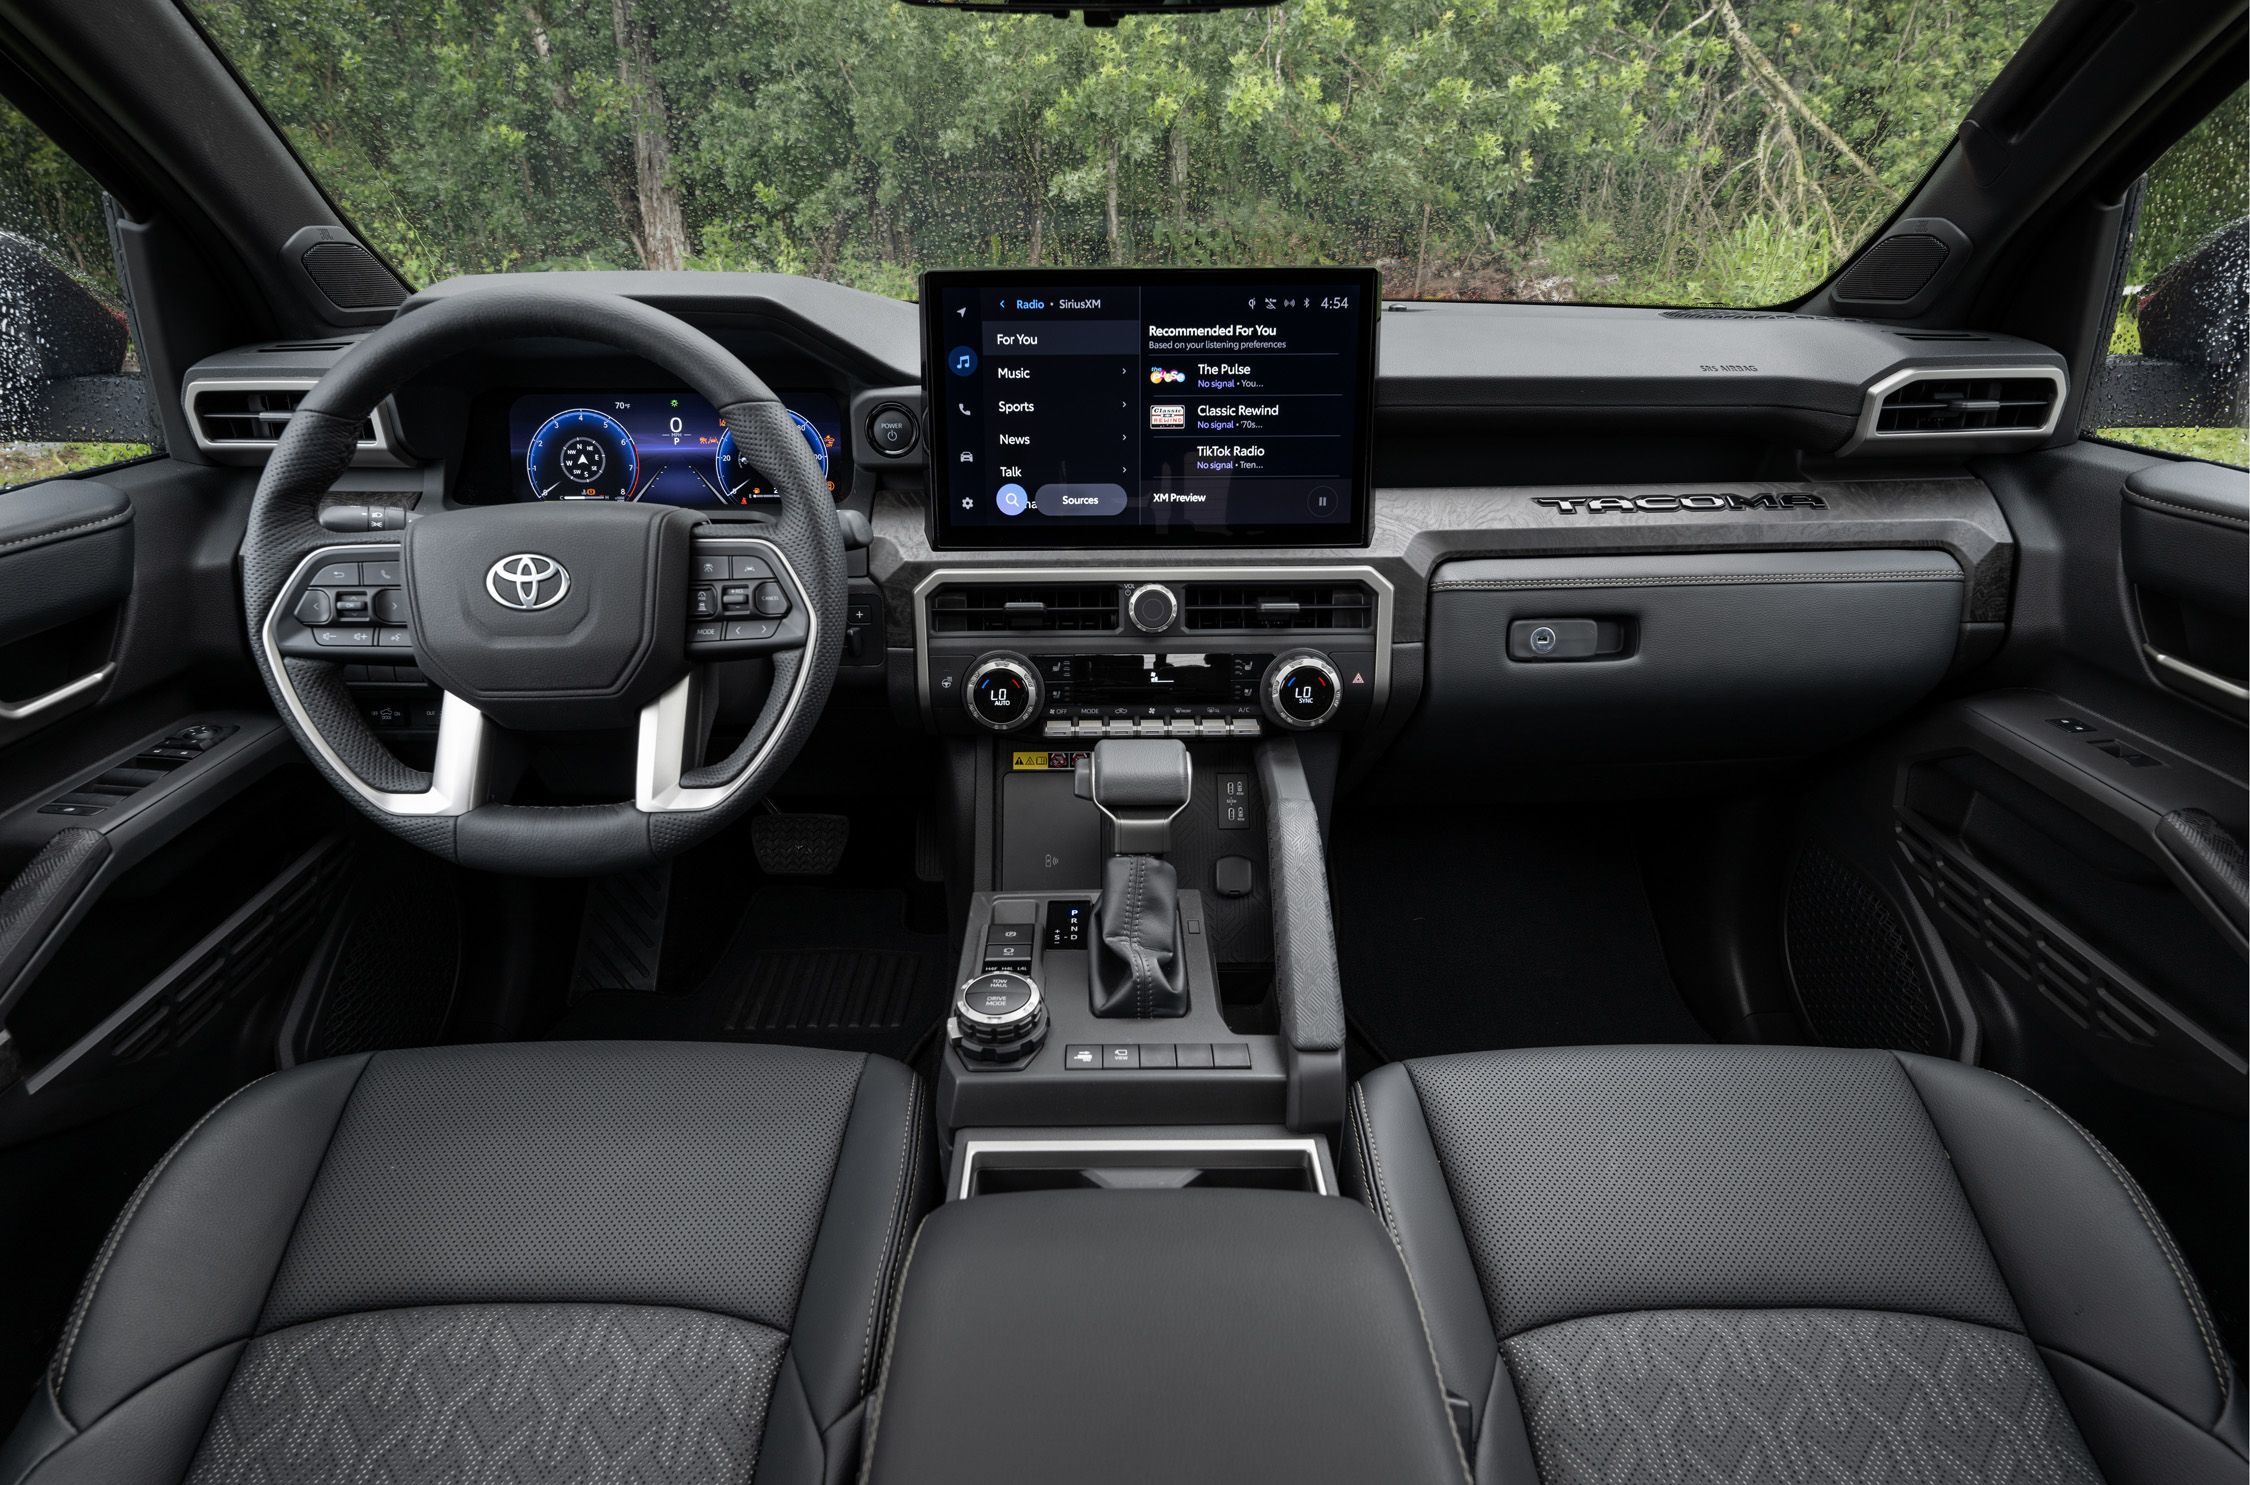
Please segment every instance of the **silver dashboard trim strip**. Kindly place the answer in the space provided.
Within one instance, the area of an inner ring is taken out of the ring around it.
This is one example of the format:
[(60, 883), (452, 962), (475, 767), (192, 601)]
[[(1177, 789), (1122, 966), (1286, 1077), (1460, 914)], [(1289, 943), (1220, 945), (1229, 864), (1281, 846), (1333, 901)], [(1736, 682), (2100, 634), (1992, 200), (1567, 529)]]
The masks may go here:
[[(1380, 708), (1388, 701), (1396, 598), (1394, 586), (1371, 565), (1326, 563), (1301, 565), (1272, 564), (1159, 567), (1092, 566), (1048, 567), (942, 567), (933, 569), (912, 589), (917, 701), (925, 719), (933, 716), (929, 682), (930, 634), (928, 596), (946, 583), (981, 584), (1076, 582), (1223, 582), (1349, 580), (1365, 583), (1375, 597), (1376, 619), (1372, 640), (1375, 657), (1373, 707)], [(1299, 647), (1327, 650), (1333, 638), (1320, 632), (1274, 631), (1238, 637), (1273, 640), (1275, 650)], [(1186, 630), (1156, 635), (1085, 636), (1091, 642), (1118, 639), (1147, 644), (1189, 636)], [(1212, 650), (1222, 650), (1235, 636), (1212, 634)], [(1003, 636), (982, 636), (1000, 647)]]

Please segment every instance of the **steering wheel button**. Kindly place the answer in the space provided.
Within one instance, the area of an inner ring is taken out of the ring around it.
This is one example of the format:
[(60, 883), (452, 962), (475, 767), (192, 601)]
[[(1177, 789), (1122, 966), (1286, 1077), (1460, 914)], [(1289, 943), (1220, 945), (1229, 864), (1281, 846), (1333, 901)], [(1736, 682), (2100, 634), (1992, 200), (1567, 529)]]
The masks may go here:
[(380, 561), (371, 561), (360, 564), (360, 582), (370, 586), (397, 586), (403, 584), (403, 565), (398, 559), (387, 559)]
[(355, 587), (361, 583), (360, 564), (352, 562), (327, 564), (316, 571), (312, 579), (313, 586), (321, 587)]
[(735, 620), (727, 623), (725, 638), (729, 641), (763, 640), (773, 637), (777, 630), (777, 624), (771, 620)]
[(768, 579), (774, 576), (772, 569), (763, 558), (753, 555), (736, 555), (731, 558), (731, 570), (725, 575), (738, 579)]
[(724, 641), (727, 626), (720, 622), (706, 622), (693, 625), (689, 632), (689, 642), (694, 643), (708, 643)]
[(722, 555), (712, 555), (698, 554), (694, 559), (696, 571), (694, 576), (700, 581), (714, 581), (726, 579), (729, 575), (728, 559)]
[(375, 641), (374, 630), (363, 627), (331, 627), (313, 630), (316, 643), (323, 647), (373, 647)]
[(755, 611), (765, 617), (779, 617), (789, 612), (789, 602), (786, 594), (778, 582), (766, 581), (756, 585), (752, 595)]
[(317, 588), (306, 592), (299, 600), (293, 613), (299, 623), (315, 627), (330, 623), (334, 616), (333, 596), (328, 592)]
[(715, 616), (718, 611), (718, 602), (715, 589), (705, 584), (694, 589), (691, 601), (691, 616), (698, 619), (707, 619)]
[(373, 596), (374, 613), (379, 622), (390, 625), (403, 625), (408, 623), (402, 589), (386, 588), (377, 591)]
[(377, 631), (379, 647), (407, 649), (412, 648), (413, 638), (410, 630), (399, 627), (387, 627)]

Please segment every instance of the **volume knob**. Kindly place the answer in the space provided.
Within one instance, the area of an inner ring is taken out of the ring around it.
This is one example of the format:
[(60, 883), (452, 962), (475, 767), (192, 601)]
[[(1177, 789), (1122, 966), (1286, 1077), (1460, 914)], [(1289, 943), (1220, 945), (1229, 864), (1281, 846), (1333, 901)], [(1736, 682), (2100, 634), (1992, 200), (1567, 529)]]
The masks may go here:
[(1134, 589), (1128, 597), (1126, 607), (1128, 617), (1137, 630), (1150, 634), (1161, 633), (1172, 627), (1179, 615), (1179, 600), (1172, 590), (1162, 584), (1145, 584)]

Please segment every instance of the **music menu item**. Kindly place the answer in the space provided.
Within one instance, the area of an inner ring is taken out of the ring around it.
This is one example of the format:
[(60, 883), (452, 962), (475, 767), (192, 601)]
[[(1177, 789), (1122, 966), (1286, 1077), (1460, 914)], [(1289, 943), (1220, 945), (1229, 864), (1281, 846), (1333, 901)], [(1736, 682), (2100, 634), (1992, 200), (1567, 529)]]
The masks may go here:
[(922, 283), (933, 541), (938, 547), (1109, 547), (1169, 544), (1358, 545), (1366, 541), (1370, 508), (1372, 395), (1379, 294), (1372, 269), (929, 272)]

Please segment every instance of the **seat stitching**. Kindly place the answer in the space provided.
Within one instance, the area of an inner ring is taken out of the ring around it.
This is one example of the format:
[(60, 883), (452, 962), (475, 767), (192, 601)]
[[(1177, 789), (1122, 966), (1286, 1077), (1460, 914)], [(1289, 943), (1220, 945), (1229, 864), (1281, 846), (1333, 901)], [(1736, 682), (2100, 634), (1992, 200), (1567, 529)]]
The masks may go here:
[(1394, 1244), (1401, 1243), (1384, 1190), (1379, 1152), (1375, 1147), (1363, 1083), (1354, 1089), (1359, 1104), (1361, 1127), (1366, 1136), (1363, 1145), (1362, 1158), (1369, 1172), (1370, 1186), (1376, 1211), (1393, 1237)]
[(0, 551), (4, 551), (50, 543), (77, 532), (82, 532), (129, 523), (133, 513), (129, 510), (61, 527), (0, 543)]
[(273, 1074), (268, 1074), (242, 1086), (207, 1112), (173, 1145), (139, 1185), (108, 1237), (71, 1319), (49, 1379), (50, 1391), (58, 1411), (67, 1421), (70, 1417), (59, 1396), (85, 1320), (90, 1312), (101, 1282), (135, 1215), (167, 1167), (205, 1125), (238, 1098)]
[(2163, 1223), (2152, 1211), (2137, 1183), (2098, 1139), (2038, 1090), (2004, 1074), (1998, 1074), (2033, 1097), (2079, 1136), (2120, 1186), (2156, 1245), (2188, 1306), (2212, 1368), (2222, 1407), (2232, 1389), (2231, 1370), (2213, 1335), (2198, 1287), (2189, 1275)]
[(2194, 519), (2230, 527), (2238, 527), (2250, 524), (2242, 517), (2128, 490), (2126, 494), (2128, 500), (2146, 506), (2161, 507), (2180, 512)]
[[(898, 1334), (900, 1327), (894, 1323), (889, 1329), (876, 1388), (869, 1406), (865, 1445), (859, 1479), (862, 1485), (871, 1479), (877, 1436)], [(917, 1229), (913, 1240), (908, 1248), (897, 1291), (896, 1304), (902, 1309), (914, 1259), (918, 1251), (920, 1237), (927, 1224)]]
[(876, 1330), (891, 1259), (904, 1222), (903, 1214), (911, 1199), (909, 1184), (910, 1169), (918, 1162), (918, 1143), (915, 1138), (920, 1119), (919, 1079), (910, 1098), (909, 1117), (904, 1127), (899, 1163), (898, 1185), (894, 1188), (893, 1208), (867, 1309), (863, 1338), (862, 1358), (859, 1369), (860, 1392), (864, 1396), (872, 1380)]
[(1465, 1481), (1473, 1481), (1473, 1474), (1459, 1430), (1454, 1424), (1449, 1392), (1435, 1346), (1418, 1286), (1399, 1237), (1385, 1226), (1398, 1258), (1416, 1308), (1417, 1319), (1437, 1386), (1442, 1410), (1446, 1418), (1446, 1431), (1454, 1446), (1454, 1453)]
[(1353, 1091), (1355, 1096), (1350, 1111), (1350, 1126), (1348, 1132), (1352, 1139), (1352, 1152), (1359, 1170), (1364, 1201), (1381, 1215), (1368, 1166), (1366, 1146), (1369, 1138), (1366, 1121), (1362, 1113), (1363, 1096), (1356, 1086)]

